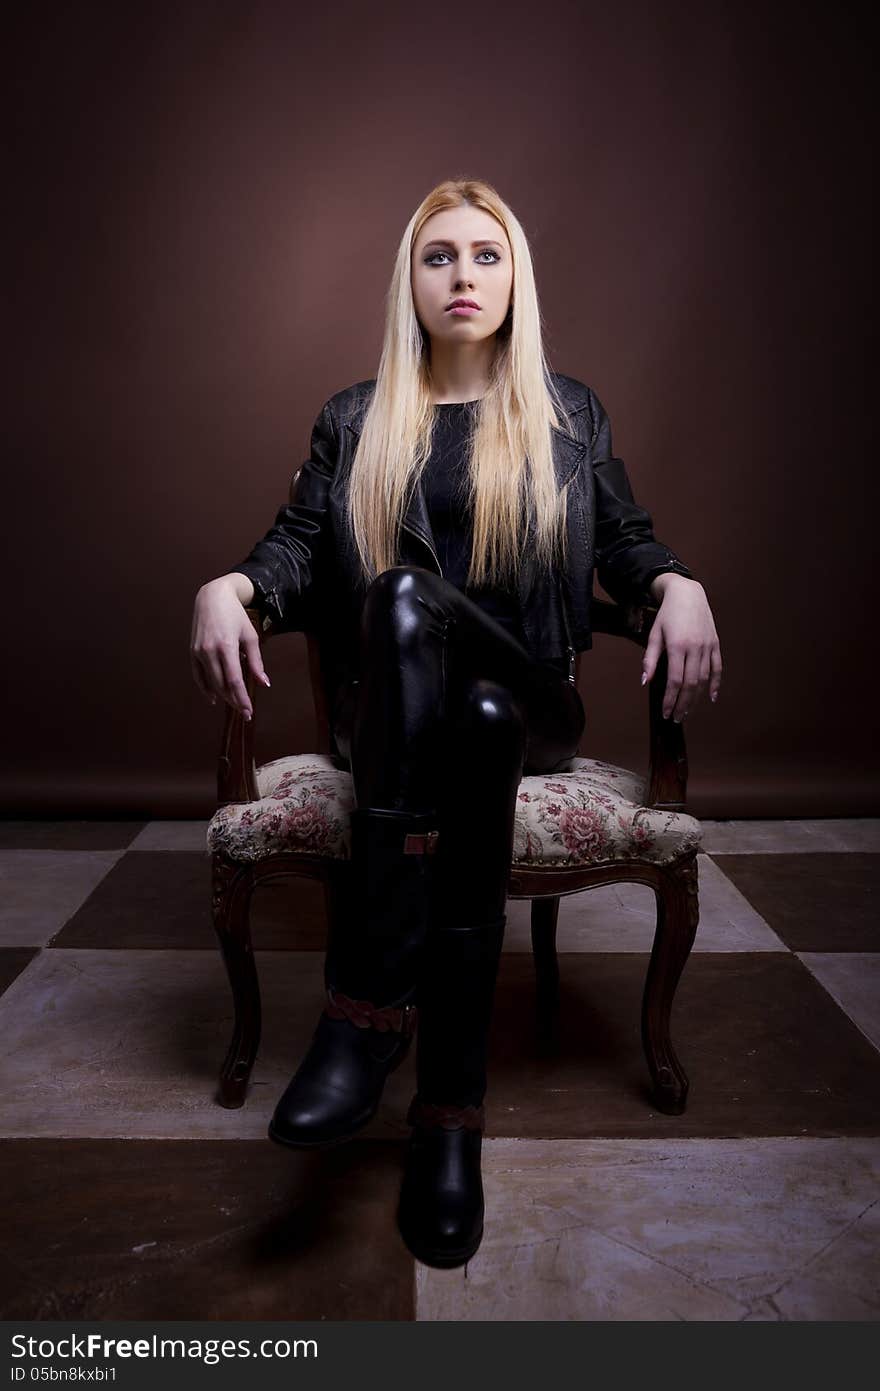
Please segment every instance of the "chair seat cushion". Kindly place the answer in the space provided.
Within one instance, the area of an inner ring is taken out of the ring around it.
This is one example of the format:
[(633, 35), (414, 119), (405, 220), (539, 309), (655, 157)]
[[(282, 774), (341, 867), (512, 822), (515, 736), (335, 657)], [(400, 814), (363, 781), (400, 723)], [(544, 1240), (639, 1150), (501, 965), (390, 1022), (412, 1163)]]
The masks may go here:
[[(691, 815), (644, 807), (645, 780), (627, 770), (596, 759), (574, 758), (572, 772), (525, 776), (518, 787), (515, 817), (513, 863), (554, 867), (629, 860), (665, 864), (699, 848), (701, 824)], [(223, 854), (235, 861), (256, 861), (280, 851), (343, 859), (349, 854), (349, 815), (354, 806), (351, 773), (336, 768), (328, 755), (304, 754), (278, 758), (255, 769), (260, 799), (219, 808), (207, 827), (208, 852)], [(462, 783), (462, 796), (470, 795), (466, 775)]]

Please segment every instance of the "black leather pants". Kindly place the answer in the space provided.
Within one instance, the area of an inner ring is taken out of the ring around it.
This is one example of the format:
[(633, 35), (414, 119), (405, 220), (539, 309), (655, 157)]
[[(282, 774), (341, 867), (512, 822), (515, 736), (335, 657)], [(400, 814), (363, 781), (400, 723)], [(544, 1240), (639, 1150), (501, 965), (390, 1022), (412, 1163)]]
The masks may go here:
[(369, 586), (362, 609), (358, 674), (343, 686), (331, 715), (335, 742), (352, 773), (356, 806), (419, 811), (437, 810), (443, 823), (444, 861), (482, 865), (484, 871), (468, 880), (467, 893), (474, 922), (503, 913), (511, 854), (517, 788), (523, 774), (569, 771), (585, 725), (585, 710), (576, 688), (555, 666), (536, 661), (517, 639), (444, 578), (424, 568), (404, 564), (382, 572)]

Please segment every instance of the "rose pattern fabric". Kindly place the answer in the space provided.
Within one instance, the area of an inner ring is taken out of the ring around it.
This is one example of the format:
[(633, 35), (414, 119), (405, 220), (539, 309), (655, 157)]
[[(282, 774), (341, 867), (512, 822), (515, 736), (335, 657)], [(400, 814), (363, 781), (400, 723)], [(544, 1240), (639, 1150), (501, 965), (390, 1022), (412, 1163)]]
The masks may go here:
[(294, 755), (277, 759), (256, 768), (256, 777), (260, 798), (254, 801), (230, 804), (218, 810), (210, 821), (207, 832), (207, 846), (210, 853), (221, 853), (234, 860), (255, 861), (275, 853), (292, 852), (332, 858), (343, 858), (348, 856), (348, 819), (354, 804), (351, 774), (335, 769), (328, 757), (320, 755)]
[[(646, 784), (638, 775), (600, 760), (576, 758), (571, 772), (523, 777), (517, 790), (513, 859), (514, 864), (555, 867), (635, 860), (666, 864), (698, 849), (703, 835), (699, 821), (688, 814), (645, 807)], [(207, 851), (239, 861), (254, 861), (282, 851), (345, 859), (349, 853), (349, 817), (354, 805), (351, 774), (335, 768), (326, 755), (292, 755), (271, 761), (256, 769), (259, 800), (228, 805), (216, 811), (207, 828)], [(462, 782), (462, 796), (470, 795), (465, 773)]]

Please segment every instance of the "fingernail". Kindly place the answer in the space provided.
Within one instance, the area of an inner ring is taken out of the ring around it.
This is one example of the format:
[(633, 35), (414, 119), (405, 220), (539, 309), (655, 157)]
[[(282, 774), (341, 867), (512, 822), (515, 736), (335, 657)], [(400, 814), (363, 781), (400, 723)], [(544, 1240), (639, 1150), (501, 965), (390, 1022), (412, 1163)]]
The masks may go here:
[(251, 721), (252, 715), (248, 712), (244, 712), (244, 719), (247, 721)]
[(647, 673), (643, 672), (641, 678), (641, 685), (644, 686), (648, 680)]
[(718, 694), (717, 692), (713, 692), (710, 696), (710, 700), (714, 703), (717, 699)]
[(268, 687), (272, 686), (271, 685), (270, 681), (267, 675), (264, 674), (262, 679), (264, 684)]

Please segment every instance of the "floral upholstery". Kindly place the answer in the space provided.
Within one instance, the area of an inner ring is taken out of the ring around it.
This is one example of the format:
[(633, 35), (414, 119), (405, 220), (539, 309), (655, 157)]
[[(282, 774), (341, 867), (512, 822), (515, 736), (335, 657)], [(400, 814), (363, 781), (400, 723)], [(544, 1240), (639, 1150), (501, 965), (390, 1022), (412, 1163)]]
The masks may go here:
[[(575, 758), (572, 772), (524, 776), (518, 788), (515, 821), (513, 863), (554, 867), (635, 860), (666, 864), (698, 849), (701, 839), (701, 824), (691, 815), (644, 807), (645, 781), (627, 770), (596, 759)], [(354, 805), (351, 773), (337, 769), (327, 755), (307, 754), (279, 758), (256, 768), (259, 800), (228, 805), (216, 811), (207, 828), (207, 848), (212, 853), (221, 853), (236, 861), (256, 861), (274, 853), (290, 852), (342, 859), (349, 854), (349, 815)]]

